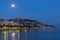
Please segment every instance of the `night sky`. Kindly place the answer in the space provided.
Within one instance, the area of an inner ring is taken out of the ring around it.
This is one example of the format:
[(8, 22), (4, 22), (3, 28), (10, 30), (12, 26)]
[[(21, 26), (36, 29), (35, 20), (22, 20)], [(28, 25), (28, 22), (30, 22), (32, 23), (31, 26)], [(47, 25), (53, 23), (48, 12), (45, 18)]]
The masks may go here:
[[(0, 0), (0, 18), (18, 18), (16, 17), (25, 18), (37, 20), (43, 23), (47, 24), (51, 24), (59, 27), (60, 25), (60, 1), (58, 0)], [(15, 7), (13, 8), (12, 9), (11, 4), (15, 4)]]

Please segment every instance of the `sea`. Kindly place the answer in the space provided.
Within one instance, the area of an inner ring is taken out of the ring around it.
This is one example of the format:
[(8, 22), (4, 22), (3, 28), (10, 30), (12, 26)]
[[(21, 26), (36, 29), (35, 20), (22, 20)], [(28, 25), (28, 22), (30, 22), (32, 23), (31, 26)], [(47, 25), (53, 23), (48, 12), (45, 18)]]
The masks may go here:
[[(16, 33), (16, 31), (14, 35), (14, 33), (12, 34), (13, 33), (6, 34), (2, 34), (4, 33), (0, 32), (0, 40), (60, 40), (60, 30), (55, 30), (53, 31), (38, 31), (26, 32), (20, 32)], [(5, 35), (5, 36), (4, 37), (4, 35)], [(7, 36), (8, 35), (10, 36)]]

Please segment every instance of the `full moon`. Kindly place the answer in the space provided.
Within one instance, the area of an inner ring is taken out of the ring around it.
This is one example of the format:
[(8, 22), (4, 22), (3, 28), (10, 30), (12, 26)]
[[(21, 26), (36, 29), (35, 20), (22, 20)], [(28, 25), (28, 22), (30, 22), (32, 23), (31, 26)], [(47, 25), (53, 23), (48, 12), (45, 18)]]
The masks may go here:
[(14, 8), (15, 6), (15, 4), (11, 4), (11, 7)]

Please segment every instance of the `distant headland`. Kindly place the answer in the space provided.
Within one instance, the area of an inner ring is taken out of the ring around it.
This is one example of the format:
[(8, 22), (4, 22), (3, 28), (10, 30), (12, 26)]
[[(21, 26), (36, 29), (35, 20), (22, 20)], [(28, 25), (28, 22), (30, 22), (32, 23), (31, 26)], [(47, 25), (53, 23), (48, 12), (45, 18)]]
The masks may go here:
[(21, 26), (34, 27), (43, 27), (41, 26), (50, 27), (55, 27), (53, 25), (45, 24), (39, 22), (39, 21), (29, 19), (17, 18), (12, 19), (14, 18), (10, 19), (0, 19), (0, 25), (10, 25), (15, 26), (13, 25), (17, 26)]

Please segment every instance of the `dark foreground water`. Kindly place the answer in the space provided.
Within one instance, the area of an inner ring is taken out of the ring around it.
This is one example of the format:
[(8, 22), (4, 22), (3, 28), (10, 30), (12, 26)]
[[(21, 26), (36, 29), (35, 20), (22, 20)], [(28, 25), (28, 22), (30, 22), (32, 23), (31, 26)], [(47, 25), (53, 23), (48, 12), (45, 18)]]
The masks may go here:
[[(28, 32), (27, 31), (26, 36), (25, 40), (60, 40), (60, 31), (42, 31), (40, 32)], [(22, 35), (21, 40), (24, 40), (24, 36), (23, 38), (24, 33), (21, 33), (21, 37)]]
[[(5, 39), (8, 40), (60, 40), (60, 30), (57, 30), (53, 31), (41, 31), (29, 32), (20, 32), (19, 35), (19, 39), (17, 39), (17, 35), (16, 33), (15, 39), (12, 39), (11, 34), (8, 35), (11, 35), (7, 38), (9, 39)], [(0, 31), (0, 40), (5, 40), (4, 38), (2, 33)]]

